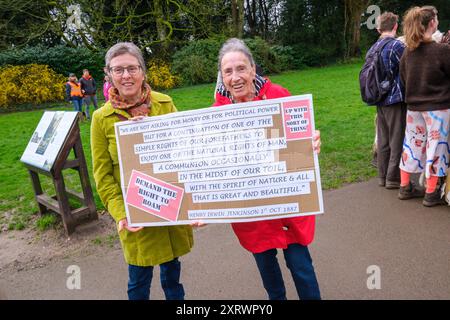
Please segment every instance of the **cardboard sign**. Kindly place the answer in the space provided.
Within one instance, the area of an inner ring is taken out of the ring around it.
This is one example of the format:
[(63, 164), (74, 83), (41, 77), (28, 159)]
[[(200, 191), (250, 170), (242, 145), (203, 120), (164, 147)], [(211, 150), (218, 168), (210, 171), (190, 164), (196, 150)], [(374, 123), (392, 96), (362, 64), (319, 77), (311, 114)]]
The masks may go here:
[(45, 111), (21, 158), (21, 161), (28, 164), (46, 171), (50, 171), (52, 169), (54, 162), (57, 157), (69, 131), (73, 124), (77, 116), (77, 112), (51, 111)]
[(116, 122), (115, 127), (121, 174), (121, 181), (128, 221), (131, 226), (145, 226), (187, 224), (197, 221), (212, 223), (242, 222), (319, 214), (324, 212), (318, 159), (312, 148), (312, 135), (314, 131), (314, 115), (311, 95), (297, 96), (188, 111), (146, 118), (140, 121)]
[(133, 170), (127, 190), (128, 190), (125, 202), (141, 210), (152, 214), (168, 221), (176, 222), (178, 220), (178, 216), (184, 191), (183, 189), (173, 185), (168, 184), (162, 181)]

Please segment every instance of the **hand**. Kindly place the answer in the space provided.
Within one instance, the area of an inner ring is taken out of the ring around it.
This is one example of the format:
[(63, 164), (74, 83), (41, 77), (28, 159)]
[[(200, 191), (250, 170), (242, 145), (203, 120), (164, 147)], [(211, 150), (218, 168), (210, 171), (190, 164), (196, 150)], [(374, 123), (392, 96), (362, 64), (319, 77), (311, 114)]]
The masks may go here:
[(128, 226), (128, 223), (126, 218), (121, 220), (120, 220), (118, 224), (118, 231), (120, 232), (124, 229), (125, 229), (131, 232), (135, 232), (139, 231), (144, 228), (142, 227), (132, 227)]
[(313, 135), (313, 149), (318, 155), (320, 152), (321, 141), (320, 136), (320, 131), (316, 129)]
[(199, 221), (195, 221), (197, 222), (192, 222), (190, 225), (194, 228), (203, 227), (207, 225), (206, 223)]
[(139, 121), (145, 118), (145, 116), (136, 116), (131, 118), (127, 119), (129, 120), (134, 121)]
[(450, 44), (450, 30), (448, 31), (444, 34), (442, 38), (441, 43), (445, 43)]

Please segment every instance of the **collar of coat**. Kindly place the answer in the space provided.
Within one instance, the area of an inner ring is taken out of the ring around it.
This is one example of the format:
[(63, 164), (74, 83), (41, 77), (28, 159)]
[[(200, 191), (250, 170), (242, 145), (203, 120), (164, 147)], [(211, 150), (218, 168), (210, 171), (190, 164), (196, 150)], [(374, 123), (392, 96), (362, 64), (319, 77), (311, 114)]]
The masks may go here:
[(127, 118), (127, 119), (131, 117), (125, 110), (113, 108), (111, 102), (109, 101), (105, 103), (104, 108), (105, 108), (104, 115), (105, 117), (109, 116), (113, 114), (118, 114), (123, 116)]

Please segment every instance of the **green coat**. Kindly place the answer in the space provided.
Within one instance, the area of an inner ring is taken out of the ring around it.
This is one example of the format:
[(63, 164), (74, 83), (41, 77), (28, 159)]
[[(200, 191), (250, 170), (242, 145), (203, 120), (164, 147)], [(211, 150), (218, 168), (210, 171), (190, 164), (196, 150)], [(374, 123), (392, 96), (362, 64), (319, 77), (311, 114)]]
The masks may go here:
[[(93, 163), (93, 172), (98, 194), (106, 208), (115, 220), (117, 225), (120, 220), (125, 219), (126, 215), (120, 181), (120, 173), (115, 135), (114, 123), (120, 121), (117, 114), (121, 114), (127, 118), (131, 117), (127, 112), (113, 108), (109, 101), (104, 106), (98, 109), (93, 113), (91, 127), (91, 148)], [(130, 232), (124, 228), (119, 234), (125, 259), (128, 264), (140, 266), (153, 266), (170, 261), (189, 252), (193, 245), (193, 236), (192, 227), (187, 225), (169, 226), (147, 227), (137, 232)], [(161, 115), (177, 111), (170, 97), (160, 93), (151, 91), (151, 108), (149, 116)]]

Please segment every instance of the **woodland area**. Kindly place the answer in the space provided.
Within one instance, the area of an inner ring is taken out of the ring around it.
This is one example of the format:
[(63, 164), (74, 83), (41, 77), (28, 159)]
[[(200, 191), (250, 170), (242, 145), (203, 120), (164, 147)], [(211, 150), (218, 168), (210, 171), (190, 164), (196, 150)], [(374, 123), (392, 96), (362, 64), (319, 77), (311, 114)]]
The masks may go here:
[(365, 27), (375, 11), (367, 11), (370, 5), (378, 5), (381, 11), (393, 11), (401, 16), (406, 9), (414, 5), (432, 4), (438, 8), (441, 24), (444, 30), (449, 28), (450, 10), (450, 0), (417, 1), (407, 0), (227, 0), (81, 0), (74, 1), (58, 0), (0, 0), (0, 51), (18, 47), (42, 45), (49, 47), (60, 45), (72, 47), (83, 46), (94, 52), (102, 48), (106, 48), (119, 41), (133, 41), (149, 54), (161, 56), (172, 53), (181, 47), (194, 40), (218, 37), (236, 36), (241, 38), (252, 37), (259, 37), (271, 44), (291, 46), (295, 49), (311, 50), (319, 52), (326, 51), (330, 56), (344, 58), (359, 56), (361, 52), (376, 36), (376, 32)]

